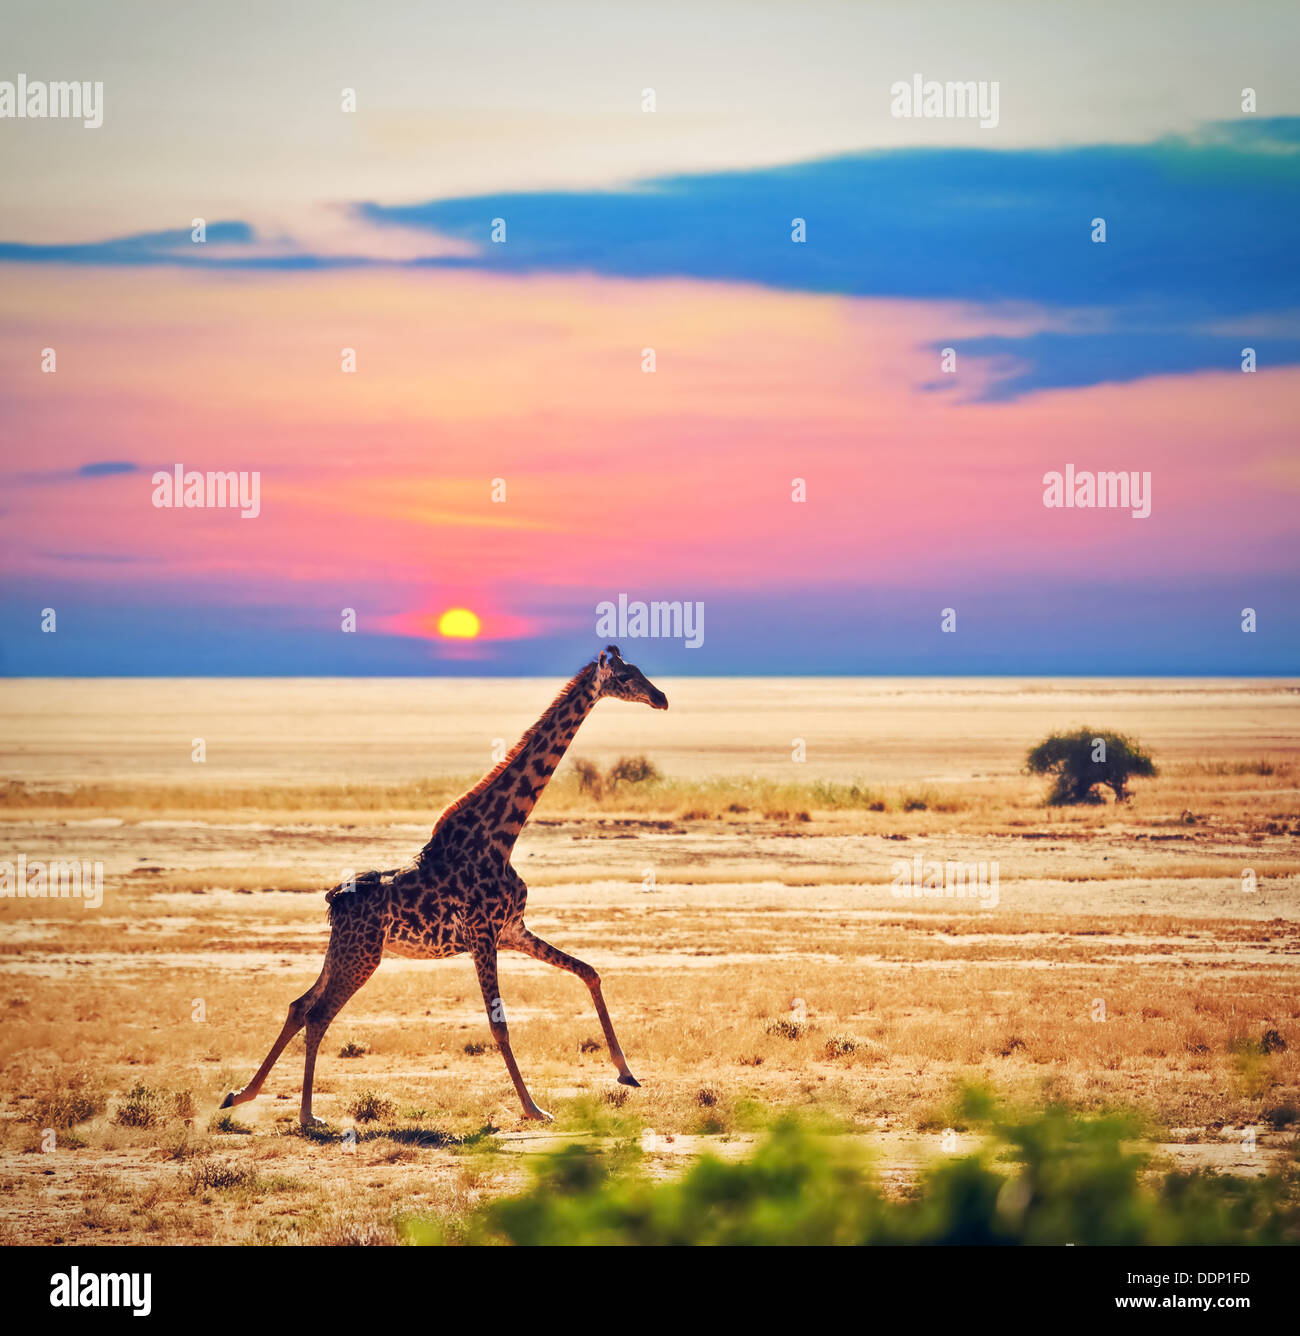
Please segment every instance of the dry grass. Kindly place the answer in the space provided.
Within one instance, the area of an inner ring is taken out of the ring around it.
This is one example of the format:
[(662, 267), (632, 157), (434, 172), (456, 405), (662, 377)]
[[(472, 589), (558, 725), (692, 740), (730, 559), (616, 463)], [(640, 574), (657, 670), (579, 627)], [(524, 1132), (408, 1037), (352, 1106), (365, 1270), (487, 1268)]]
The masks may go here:
[[(1292, 761), (1264, 756), (1240, 761), (1188, 761), (1169, 765), (1159, 781), (1133, 781), (1134, 802), (1074, 808), (1046, 808), (1047, 783), (1039, 779), (1005, 777), (916, 785), (875, 785), (819, 779), (781, 780), (759, 777), (676, 778), (661, 776), (641, 757), (624, 757), (604, 776), (580, 757), (569, 761), (553, 779), (537, 812), (542, 819), (660, 818), (670, 822), (808, 821), (864, 832), (921, 828), (941, 815), (952, 829), (1008, 830), (1031, 825), (1045, 830), (1088, 831), (1124, 823), (1137, 810), (1144, 821), (1195, 828), (1237, 818), (1245, 803), (1262, 825), (1282, 823), (1282, 833), (1300, 834), (1300, 775)], [(151, 784), (139, 782), (55, 784), (9, 781), (0, 786), (0, 814), (27, 819), (110, 818), (131, 822), (169, 818), (264, 822), (268, 816), (291, 816), (318, 823), (364, 819), (425, 824), (479, 778), (468, 775), (371, 785), (308, 784), (236, 785)]]

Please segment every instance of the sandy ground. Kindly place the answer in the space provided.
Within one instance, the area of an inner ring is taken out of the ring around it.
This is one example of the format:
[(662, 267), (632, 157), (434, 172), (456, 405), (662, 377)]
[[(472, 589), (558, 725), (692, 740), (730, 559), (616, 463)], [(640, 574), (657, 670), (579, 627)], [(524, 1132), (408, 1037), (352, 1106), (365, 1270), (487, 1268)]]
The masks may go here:
[[(667, 716), (606, 702), (584, 728), (573, 751), (600, 762), (643, 751), (668, 775), (933, 785), (953, 810), (819, 811), (698, 813), (539, 806), (514, 859), (530, 886), (529, 926), (597, 967), (640, 1090), (615, 1087), (586, 993), (575, 980), (519, 956), (502, 956), (501, 975), (517, 1056), (537, 1099), (557, 1115), (547, 1130), (521, 1123), (469, 963), (389, 960), (336, 1021), (321, 1052), (317, 1107), (334, 1131), (319, 1143), (295, 1134), (302, 1040), (290, 1046), (261, 1098), (224, 1125), (209, 1120), (223, 1092), (246, 1081), (280, 1026), (286, 1004), (315, 979), (327, 934), (321, 891), (351, 870), (402, 863), (425, 841), (434, 812), (221, 808), (211, 793), (232, 782), (283, 797), (297, 785), (379, 783), (482, 772), (496, 736), (511, 740), (549, 700), (554, 684), (503, 682), (0, 683), (0, 775), (10, 788), (0, 859), (72, 858), (103, 864), (104, 904), (0, 899), (0, 1241), (341, 1241), (370, 1230), (382, 1241), (405, 1213), (451, 1218), (522, 1181), (527, 1153), (600, 1131), (601, 1118), (653, 1139), (652, 1163), (664, 1174), (700, 1151), (745, 1154), (767, 1109), (814, 1112), (853, 1130), (892, 1189), (905, 1192), (927, 1159), (977, 1144), (952, 1111), (955, 1085), (977, 1078), (1015, 1098), (1134, 1108), (1148, 1120), (1158, 1164), (1258, 1174), (1289, 1150), (1300, 1118), (1299, 688), (1293, 683), (674, 682)], [(1135, 733), (1163, 767), (1126, 806), (1056, 814), (1040, 806), (1045, 784), (1018, 773), (1026, 748), (1051, 729), (1084, 723)], [(997, 903), (899, 898), (890, 883), (897, 859), (996, 863)], [(96, 805), (41, 806), (30, 793), (89, 783)], [(87, 1089), (89, 1117), (61, 1126), (52, 1095)], [(143, 1126), (130, 1121), (137, 1085), (158, 1093)], [(355, 1113), (366, 1091), (392, 1104), (369, 1123)], [(233, 1181), (208, 1186), (196, 1166), (231, 1168)], [(773, 1026), (793, 1016), (803, 1024), (792, 1039)], [(791, 762), (791, 739), (802, 737), (809, 760)], [(207, 762), (190, 761), (195, 737), (205, 738)]]
[[(673, 776), (724, 775), (789, 776), (793, 738), (807, 744), (802, 776), (886, 782), (975, 779), (1018, 774), (1026, 749), (1051, 730), (1089, 723), (1137, 735), (1165, 756), (1204, 759), (1282, 749), (1294, 753), (1300, 720), (1300, 687), (1295, 682), (1176, 679), (1155, 680), (873, 679), (657, 679), (672, 703), (666, 714), (605, 702), (585, 723), (575, 750), (604, 763), (625, 752), (649, 752), (661, 770)], [(437, 774), (472, 775), (487, 769), (495, 739), (511, 743), (534, 721), (561, 683), (525, 679), (60, 680), (0, 682), (0, 775), (28, 780), (149, 779), (200, 786), (227, 778), (270, 783), (331, 779), (343, 782), (373, 782)], [(208, 744), (203, 766), (190, 762), (193, 738)]]

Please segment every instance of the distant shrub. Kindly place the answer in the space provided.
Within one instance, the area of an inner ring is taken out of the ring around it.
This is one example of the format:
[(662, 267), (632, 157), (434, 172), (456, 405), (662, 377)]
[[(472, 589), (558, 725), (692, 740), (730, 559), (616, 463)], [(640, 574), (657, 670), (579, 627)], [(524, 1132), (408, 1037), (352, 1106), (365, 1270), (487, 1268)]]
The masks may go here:
[[(1023, 1115), (1005, 1112), (973, 1092), (966, 1097), (970, 1117), (988, 1133), (989, 1147), (969, 1156), (945, 1156), (923, 1172), (914, 1196), (899, 1200), (883, 1196), (864, 1162), (838, 1138), (818, 1137), (787, 1121), (777, 1125), (749, 1158), (728, 1163), (705, 1155), (677, 1179), (653, 1180), (636, 1163), (590, 1144), (568, 1146), (552, 1154), (527, 1157), (535, 1181), (521, 1195), (495, 1200), (478, 1211), (466, 1227), (472, 1241), (527, 1244), (750, 1245), (907, 1244), (960, 1245), (1025, 1244), (1062, 1246), (1275, 1244), (1300, 1242), (1300, 1182), (1293, 1174), (1234, 1179), (1200, 1171), (1146, 1176), (1147, 1154), (1133, 1143), (1139, 1129), (1125, 1117), (1080, 1115), (1058, 1106)], [(407, 1229), (414, 1242), (441, 1242), (442, 1232), (435, 1222), (413, 1222)]]
[(1287, 1050), (1286, 1042), (1278, 1030), (1269, 1028), (1258, 1041), (1239, 1032), (1230, 1037), (1227, 1046), (1233, 1060), (1233, 1066), (1240, 1093), (1249, 1098), (1261, 1098), (1273, 1084), (1271, 1055)]
[(395, 1112), (395, 1103), (368, 1089), (360, 1092), (349, 1108), (350, 1115), (358, 1122), (368, 1122), (392, 1118)]
[(258, 1175), (254, 1169), (233, 1166), (210, 1160), (197, 1162), (183, 1177), (189, 1195), (197, 1195), (200, 1191), (249, 1189), (258, 1186)]
[(1196, 772), (1216, 776), (1232, 776), (1255, 775), (1266, 777), (1289, 772), (1290, 767), (1285, 765), (1278, 767), (1272, 761), (1265, 759), (1240, 761), (1216, 761), (1195, 763), (1193, 768)]
[(121, 1126), (144, 1128), (156, 1126), (164, 1118), (164, 1097), (162, 1092), (143, 1084), (138, 1084), (129, 1091), (125, 1102), (116, 1109), (115, 1120)]
[(1026, 768), (1029, 773), (1054, 775), (1054, 784), (1047, 801), (1051, 805), (1094, 804), (1102, 801), (1098, 789), (1104, 786), (1112, 789), (1118, 802), (1128, 800), (1127, 783), (1133, 776), (1150, 777), (1158, 773), (1155, 764), (1137, 742), (1117, 733), (1083, 728), (1069, 734), (1054, 733), (1027, 753)]
[(187, 1160), (203, 1154), (206, 1148), (203, 1139), (195, 1137), (189, 1128), (180, 1128), (167, 1133), (161, 1140), (160, 1149), (164, 1158), (183, 1163)]
[(463, 1052), (469, 1056), (481, 1056), (489, 1051), (489, 1046), (487, 1042), (476, 1040), (466, 1042), (463, 1046)]
[(67, 1129), (98, 1115), (107, 1108), (107, 1099), (104, 1091), (90, 1074), (83, 1070), (52, 1076), (45, 1088), (36, 1095), (27, 1119), (44, 1128)]
[(835, 1034), (828, 1037), (825, 1044), (825, 1053), (828, 1058), (833, 1059), (850, 1055), (858, 1050), (860, 1045), (859, 1041), (855, 1036), (847, 1034)]
[(659, 779), (661, 774), (651, 761), (643, 755), (628, 757), (620, 757), (609, 769), (606, 776), (606, 786), (612, 789), (623, 783), (643, 783)]
[(398, 1242), (396, 1232), (391, 1224), (350, 1213), (330, 1224), (316, 1242), (322, 1246), (393, 1246)]
[(793, 1040), (800, 1038), (805, 1033), (806, 1025), (800, 1021), (785, 1017), (781, 1017), (768, 1022), (764, 1029), (767, 1034)]
[(115, 1122), (122, 1126), (144, 1128), (153, 1127), (165, 1122), (170, 1116), (190, 1121), (195, 1114), (195, 1100), (192, 1092), (188, 1090), (172, 1091), (157, 1089), (144, 1084), (138, 1084), (129, 1091), (125, 1101), (115, 1111)]
[(604, 784), (603, 778), (599, 769), (594, 763), (577, 757), (572, 763), (574, 771), (577, 775), (580, 792), (588, 795), (597, 800), (603, 796)]
[(368, 1051), (368, 1047), (355, 1041), (349, 1040), (340, 1048), (338, 1056), (341, 1058), (358, 1058), (364, 1056)]
[(859, 783), (842, 784), (824, 780), (817, 780), (812, 783), (808, 792), (814, 806), (819, 809), (840, 810), (871, 809), (877, 800), (870, 789)]
[(251, 1135), (252, 1127), (236, 1118), (229, 1110), (216, 1113), (209, 1119), (208, 1128), (211, 1132), (226, 1134)]
[(645, 755), (619, 757), (603, 775), (594, 762), (576, 757), (572, 762), (572, 769), (577, 778), (579, 792), (597, 802), (615, 793), (621, 785), (643, 784), (662, 779), (661, 773)]

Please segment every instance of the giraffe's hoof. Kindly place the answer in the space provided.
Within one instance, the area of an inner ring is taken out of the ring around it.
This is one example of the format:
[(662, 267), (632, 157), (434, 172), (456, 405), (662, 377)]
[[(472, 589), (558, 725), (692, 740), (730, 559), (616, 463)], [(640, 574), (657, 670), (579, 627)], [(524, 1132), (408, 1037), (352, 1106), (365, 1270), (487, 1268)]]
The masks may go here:
[(522, 1116), (526, 1119), (547, 1122), (553, 1121), (553, 1115), (537, 1106), (535, 1106), (530, 1110), (525, 1110)]
[(223, 1109), (234, 1107), (235, 1103), (235, 1097), (237, 1092), (231, 1091), (225, 1097), (218, 1108)]
[(619, 1076), (618, 1081), (620, 1084), (640, 1088), (640, 1083), (629, 1071)]
[(300, 1117), (300, 1124), (304, 1129), (315, 1130), (323, 1129), (327, 1127), (327, 1123), (325, 1119), (308, 1114)]

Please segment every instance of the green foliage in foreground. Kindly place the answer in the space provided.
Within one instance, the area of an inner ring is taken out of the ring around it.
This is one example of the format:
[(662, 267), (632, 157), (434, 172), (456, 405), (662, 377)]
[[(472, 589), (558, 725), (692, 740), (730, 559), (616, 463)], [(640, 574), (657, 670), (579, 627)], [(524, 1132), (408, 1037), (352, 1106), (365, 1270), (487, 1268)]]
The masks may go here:
[[(525, 1244), (712, 1244), (749, 1245), (844, 1244), (1057, 1245), (1294, 1243), (1300, 1240), (1300, 1182), (1293, 1164), (1283, 1174), (1244, 1180), (1204, 1172), (1143, 1175), (1148, 1155), (1133, 1139), (1139, 1130), (1130, 1120), (1115, 1116), (1081, 1116), (1058, 1106), (1030, 1114), (1011, 1114), (974, 1091), (966, 1095), (966, 1117), (983, 1125), (989, 1141), (979, 1154), (946, 1157), (923, 1174), (915, 1198), (893, 1201), (882, 1196), (862, 1159), (846, 1148), (846, 1138), (819, 1136), (789, 1122), (778, 1124), (752, 1154), (737, 1163), (704, 1156), (674, 1181), (652, 1181), (625, 1144), (606, 1152), (574, 1144), (537, 1160), (532, 1186), (522, 1194), (490, 1203), (467, 1222), (468, 1241)], [(433, 1223), (412, 1223), (407, 1234), (416, 1242), (440, 1242), (443, 1236)]]

